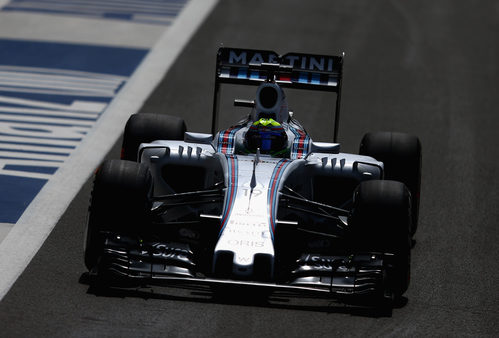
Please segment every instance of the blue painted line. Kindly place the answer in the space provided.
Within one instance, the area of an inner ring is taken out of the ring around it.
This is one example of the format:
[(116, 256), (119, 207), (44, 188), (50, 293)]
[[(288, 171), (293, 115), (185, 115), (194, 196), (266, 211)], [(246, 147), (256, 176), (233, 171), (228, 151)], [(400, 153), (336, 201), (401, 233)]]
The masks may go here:
[[(88, 101), (104, 103), (109, 103), (111, 96), (102, 96), (80, 95), (69, 93), (65, 94), (61, 93), (53, 93), (47, 94), (32, 92), (28, 90), (22, 92), (17, 90), (18, 88), (11, 87), (10, 90), (0, 88), (0, 96), (10, 98), (20, 98), (37, 102), (37, 101), (51, 103), (65, 104), (69, 105), (76, 100)], [(24, 107), (31, 108), (34, 106), (32, 105), (19, 104), (14, 107)], [(55, 109), (55, 111), (59, 111), (62, 109)], [(1, 65), (1, 58), (0, 60), (0, 67)], [(1, 41), (0, 43), (0, 49), (1, 47)], [(1, 56), (1, 50), (0, 52), (0, 58)], [(4, 106), (3, 102), (1, 106)]]
[(104, 13), (103, 12), (102, 17), (106, 18), (115, 19), (127, 20), (131, 20), (133, 19), (133, 15), (129, 14), (115, 13)]
[[(0, 136), (0, 146), (2, 165), (0, 169), (0, 222), (15, 223), (48, 180), (31, 177), (35, 174), (53, 175), (75, 148), (74, 141), (80, 141), (87, 132), (96, 122), (109, 103), (124, 85), (148, 52), (147, 49), (98, 46), (92, 45), (0, 39), (0, 123), (2, 132)], [(61, 144), (53, 145), (42, 140), (59, 140)], [(20, 112), (14, 113), (7, 108), (16, 108)], [(17, 145), (23, 149), (13, 149), (8, 146)], [(42, 150), (34, 150), (34, 146), (43, 146)], [(15, 176), (1, 170), (17, 172)], [(88, 111), (89, 107), (94, 107), (98, 111)], [(14, 3), (20, 5), (23, 1), (10, 1)], [(7, 137), (16, 137), (15, 143)]]
[(34, 125), (38, 125), (43, 126), (41, 125), (50, 126), (71, 127), (90, 128), (92, 127), (88, 125), (78, 124), (63, 123), (45, 122), (39, 122), (27, 121), (11, 119), (0, 119), (0, 124), (1, 122), (10, 123), (27, 124)]
[(75, 149), (76, 147), (77, 146), (67, 145), (52, 144), (36, 143), (20, 142), (8, 141), (4, 141), (0, 140), (0, 144), (20, 145), (29, 146), (39, 146), (51, 148), (68, 149)]
[(2, 109), (0, 106), (0, 115), (15, 116), (32, 117), (53, 118), (60, 119), (64, 119), (80, 121), (97, 121), (98, 118), (84, 117), (71, 116), (71, 112), (68, 112), (65, 116), (55, 115), (44, 114), (28, 113), (18, 113), (6, 112), (2, 111)]
[[(78, 142), (82, 140), (82, 138), (71, 138), (51, 137), (35, 136), (20, 134), (19, 134), (0, 133), (0, 137), (3, 136), (16, 137), (20, 137), (28, 139), (46, 140), (67, 141)], [(45, 132), (50, 133), (50, 131), (36, 130), (31, 129), (32, 132), (41, 133)]]
[(48, 180), (42, 179), (20, 177), (5, 175), (0, 175), (0, 185), (2, 193), (0, 193), (0, 223), (16, 223), (26, 208), (36, 196)]
[(28, 154), (32, 154), (47, 155), (62, 156), (66, 157), (70, 156), (70, 153), (50, 152), (39, 151), (29, 150), (10, 149), (8, 148), (0, 148), (0, 151), (6, 152), (10, 152)]
[(53, 174), (57, 171), (58, 167), (48, 167), (38, 166), (18, 165), (5, 165), (3, 169), (7, 170), (11, 170), (29, 172), (36, 173), (49, 174)]
[[(38, 133), (41, 132), (46, 133), (50, 133), (50, 131), (45, 129), (37, 128), (30, 128), (16, 127), (12, 127), (12, 129), (20, 131), (30, 132), (34, 132)], [(5, 134), (3, 135), (7, 135), (9, 134)], [(0, 135), (2, 135), (1, 132)]]
[(168, 25), (180, 12), (188, 0), (145, 0), (103, 1), (79, 0), (13, 0), (2, 9), (5, 11), (11, 11), (32, 12), (42, 14), (71, 15), (82, 17), (101, 18)]
[(148, 51), (144, 49), (101, 46), (30, 41), (24, 41), (5, 39), (0, 39), (0, 65), (19, 66), (24, 66), (65, 70), (72, 70), (124, 76), (131, 75)]

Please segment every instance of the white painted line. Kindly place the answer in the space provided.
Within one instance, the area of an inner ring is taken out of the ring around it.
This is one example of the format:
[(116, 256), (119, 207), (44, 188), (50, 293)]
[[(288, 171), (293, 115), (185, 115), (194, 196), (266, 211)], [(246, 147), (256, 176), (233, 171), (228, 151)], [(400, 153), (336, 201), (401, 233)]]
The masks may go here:
[[(95, 128), (91, 130), (85, 139), (68, 160), (47, 183), (16, 224), (0, 244), (0, 299), (2, 299), (29, 263), (41, 246), (74, 197), (120, 136), (126, 121), (131, 114), (139, 111), (144, 102), (160, 81), (203, 21), (215, 6), (218, 0), (190, 0), (175, 22), (166, 31), (133, 75), (130, 80), (111, 103)], [(84, 227), (84, 222), (82, 218), (80, 226)], [(82, 251), (81, 247), (73, 250)]]
[(14, 225), (15, 224), (5, 223), (0, 223), (0, 244), (7, 235), (10, 231)]
[(63, 163), (66, 158), (61, 158), (60, 156), (40, 154), (27, 154), (5, 151), (0, 151), (0, 160), (21, 161), (36, 161), (48, 163)]
[[(8, 165), (15, 164), (26, 166), (30, 166), (47, 167), (54, 168), (54, 167), (58, 168), (60, 165), (55, 162), (46, 162), (38, 161), (35, 159), (18, 160), (2, 159), (0, 157), (0, 166), (6, 164)], [(25, 177), (27, 176), (22, 176)]]
[(103, 17), (53, 14), (25, 11), (0, 11), (0, 38), (47, 42), (47, 41), (63, 43), (93, 45), (112, 47), (139, 48), (151, 49), (163, 34), (167, 26), (157, 20), (153, 23), (125, 20), (107, 19)]
[(24, 178), (32, 178), (48, 180), (53, 176), (52, 174), (48, 174), (29, 172), (22, 172), (14, 170), (8, 170), (2, 169), (1, 171), (0, 169), (0, 174)]
[(141, 2), (129, 3), (126, 1), (122, 1), (115, 3), (98, 0), (96, 1), (81, 1), (76, 3), (61, 1), (57, 2), (51, 1), (40, 1), (28, 1), (15, 3), (14, 7), (19, 8), (46, 10), (53, 10), (57, 11), (62, 9), (68, 11), (80, 13), (86, 13), (100, 15), (110, 12), (122, 13), (126, 14), (143, 11), (167, 15), (167, 11), (178, 10), (182, 4), (175, 4), (147, 2), (148, 1)]

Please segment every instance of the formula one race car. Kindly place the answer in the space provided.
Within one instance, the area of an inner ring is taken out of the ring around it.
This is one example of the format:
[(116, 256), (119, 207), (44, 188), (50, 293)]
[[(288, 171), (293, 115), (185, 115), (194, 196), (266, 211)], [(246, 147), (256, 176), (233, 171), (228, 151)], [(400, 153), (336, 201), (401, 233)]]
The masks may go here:
[[(385, 306), (408, 289), (410, 270), (411, 241), (417, 227), (421, 170), (421, 144), (416, 136), (387, 132), (366, 134), (361, 142), (360, 155), (341, 153), (339, 143), (314, 142), (289, 110), (283, 88), (328, 91), (336, 94), (334, 142), (337, 138), (342, 78), (343, 56), (331, 56), (290, 53), (281, 56), (272, 51), (220, 48), (217, 55), (214, 104), (211, 134), (187, 132), (183, 119), (167, 115), (137, 114), (131, 116), (125, 127), (121, 160), (107, 160), (96, 173), (89, 212), (85, 250), (85, 263), (91, 275), (101, 282), (117, 287), (160, 284), (170, 286), (203, 285), (219, 289), (225, 285), (257, 288), (294, 295), (314, 295), (348, 302), (362, 300)], [(248, 117), (233, 126), (216, 133), (220, 86), (225, 83), (257, 86), (255, 100), (236, 100), (235, 105), (249, 108)]]

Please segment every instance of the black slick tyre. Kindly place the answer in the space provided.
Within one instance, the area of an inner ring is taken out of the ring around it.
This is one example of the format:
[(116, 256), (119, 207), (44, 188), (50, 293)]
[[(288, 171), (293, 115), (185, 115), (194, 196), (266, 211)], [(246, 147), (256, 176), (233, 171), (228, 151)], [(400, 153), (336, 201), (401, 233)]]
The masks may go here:
[(402, 182), (382, 180), (372, 180), (363, 182), (357, 187), (354, 193), (354, 205), (348, 222), (351, 230), (351, 240), (354, 250), (358, 252), (372, 252), (389, 253), (387, 260), (388, 264), (387, 275), (388, 288), (395, 297), (401, 296), (408, 288), (410, 277), (410, 255), (411, 247), (410, 243), (411, 209), (410, 192)]
[(104, 162), (97, 172), (95, 176), (87, 221), (87, 228), (84, 246), (84, 258), (86, 267), (90, 270), (96, 266), (102, 253), (104, 241), (104, 232), (128, 233), (138, 231), (143, 226), (148, 225), (151, 204), (150, 197), (152, 186), (152, 178), (148, 167), (143, 164), (129, 161), (115, 160), (109, 160)]
[(370, 156), (384, 163), (384, 179), (398, 181), (404, 183), (408, 188), (411, 194), (412, 208), (412, 220), (411, 235), (414, 235), (417, 229), (419, 213), (420, 190), (421, 182), (422, 153), (420, 140), (415, 136), (403, 133), (393, 132), (374, 132), (365, 134), (361, 142), (359, 154)]
[(148, 143), (157, 140), (183, 140), (186, 127), (184, 120), (178, 117), (168, 115), (160, 114), (141, 113), (132, 115), (127, 122), (124, 133), (121, 158), (124, 160), (137, 161), (137, 155), (138, 149), (141, 143)]

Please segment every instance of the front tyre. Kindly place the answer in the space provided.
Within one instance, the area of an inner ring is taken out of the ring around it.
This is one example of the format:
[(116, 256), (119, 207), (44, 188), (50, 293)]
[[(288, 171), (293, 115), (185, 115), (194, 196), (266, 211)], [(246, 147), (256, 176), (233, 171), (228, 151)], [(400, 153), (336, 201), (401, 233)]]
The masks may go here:
[(420, 140), (415, 136), (403, 133), (391, 132), (374, 132), (365, 134), (361, 142), (359, 154), (370, 156), (384, 163), (384, 179), (398, 181), (404, 183), (408, 188), (411, 194), (412, 207), (412, 220), (411, 235), (414, 235), (417, 229), (418, 222), (421, 179), (422, 153)]
[(86, 236), (84, 244), (84, 257), (86, 266), (90, 271), (97, 265), (102, 254), (105, 232), (122, 232), (126, 233), (138, 231), (143, 226), (148, 224), (150, 215), (151, 205), (152, 178), (148, 167), (144, 164), (129, 161), (115, 160), (109, 160), (104, 162), (95, 175), (88, 216)]
[(410, 276), (410, 253), (411, 203), (409, 190), (403, 183), (394, 181), (380, 180), (363, 181), (356, 189), (354, 193), (354, 205), (348, 222), (350, 226), (352, 246), (358, 252), (376, 252), (387, 253), (387, 260), (388, 264), (386, 281), (389, 289), (395, 297), (401, 296), (408, 288)]
[(162, 114), (141, 113), (132, 115), (127, 122), (124, 133), (121, 158), (125, 160), (136, 161), (139, 147), (141, 143), (148, 143), (157, 140), (183, 140), (186, 127), (184, 120), (178, 117)]

